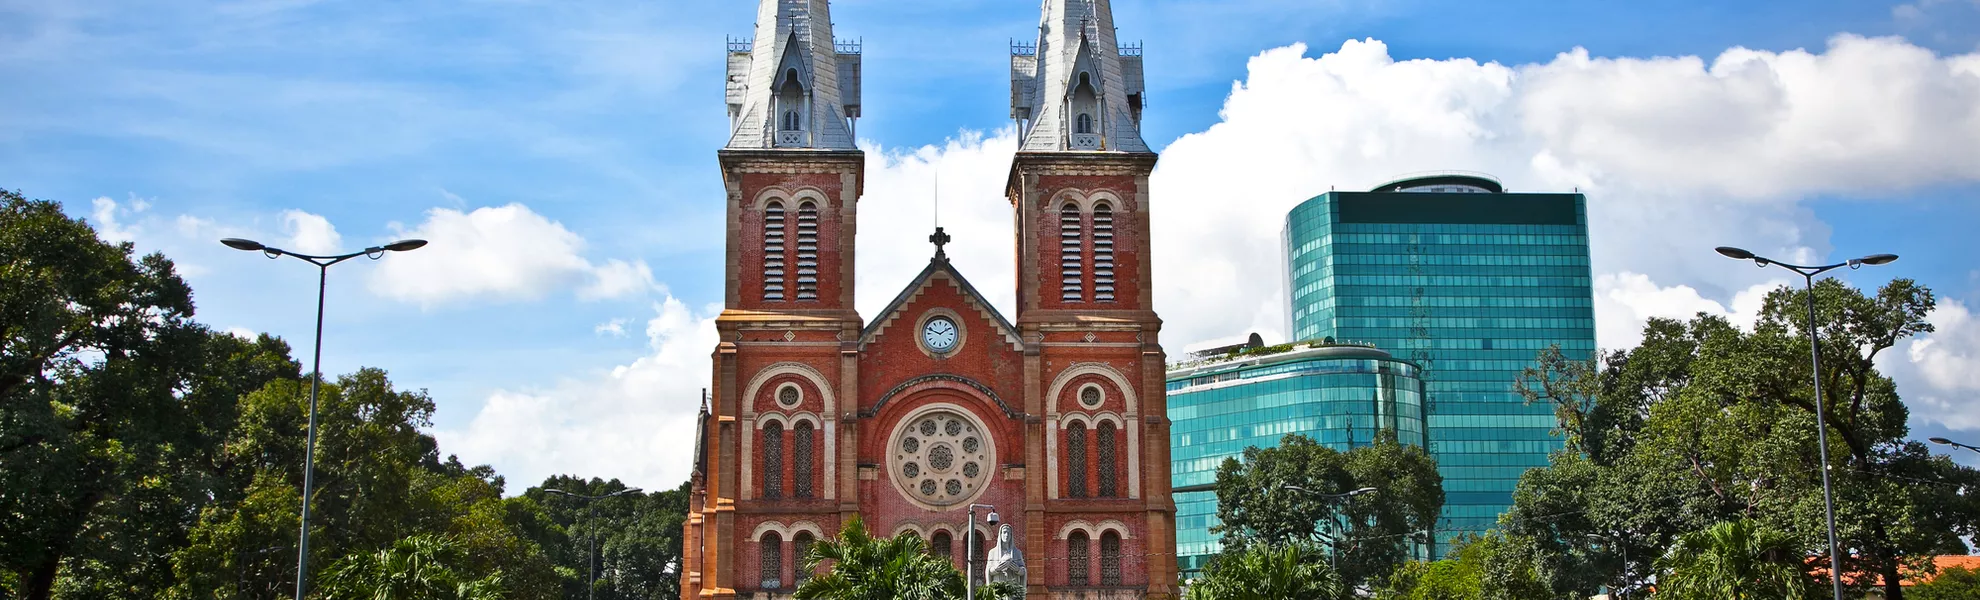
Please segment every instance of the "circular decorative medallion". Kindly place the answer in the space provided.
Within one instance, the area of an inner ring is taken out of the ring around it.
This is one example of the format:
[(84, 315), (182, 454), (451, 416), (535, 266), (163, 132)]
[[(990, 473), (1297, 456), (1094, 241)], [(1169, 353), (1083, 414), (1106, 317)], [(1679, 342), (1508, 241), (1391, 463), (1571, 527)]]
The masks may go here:
[(986, 484), (994, 463), (993, 449), (980, 422), (950, 407), (937, 405), (918, 411), (896, 430), (890, 461), (896, 486), (911, 499), (934, 508), (946, 507), (966, 502), (975, 497)]
[(800, 390), (794, 385), (787, 385), (779, 390), (777, 400), (779, 404), (785, 407), (794, 407), (798, 405), (802, 398)]
[(1089, 385), (1081, 390), (1080, 395), (1080, 401), (1082, 405), (1088, 408), (1096, 408), (1100, 406), (1103, 400), (1103, 394), (1098, 386)]

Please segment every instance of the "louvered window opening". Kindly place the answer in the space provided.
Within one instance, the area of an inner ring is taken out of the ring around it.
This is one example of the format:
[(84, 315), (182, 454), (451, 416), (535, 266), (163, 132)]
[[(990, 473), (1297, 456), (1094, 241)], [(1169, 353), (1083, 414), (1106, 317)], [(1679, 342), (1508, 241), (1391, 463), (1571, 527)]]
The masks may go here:
[(1084, 424), (1074, 423), (1067, 429), (1067, 453), (1066, 460), (1068, 481), (1067, 498), (1087, 498), (1087, 475), (1086, 430)]
[(1115, 298), (1114, 227), (1111, 208), (1104, 203), (1097, 206), (1094, 212), (1093, 268), (1094, 278), (1094, 297), (1097, 302), (1113, 302)]
[(818, 233), (819, 219), (816, 203), (806, 202), (799, 206), (797, 229), (797, 263), (796, 300), (817, 300)]
[(942, 557), (946, 559), (951, 559), (953, 552), (953, 540), (950, 534), (946, 532), (937, 532), (932, 538), (930, 545), (930, 550), (933, 555)]
[(1062, 301), (1071, 302), (1078, 302), (1084, 299), (1084, 273), (1082, 267), (1082, 253), (1081, 216), (1076, 205), (1068, 203), (1061, 210), (1061, 255)]
[(1086, 586), (1091, 584), (1089, 565), (1089, 539), (1084, 532), (1073, 532), (1067, 540), (1067, 584), (1073, 586)]
[(781, 301), (785, 299), (786, 252), (785, 241), (785, 213), (782, 203), (772, 202), (765, 209), (763, 297), (766, 301)]
[(763, 428), (763, 498), (768, 499), (780, 499), (783, 491), (782, 481), (783, 459), (783, 429), (781, 423), (771, 423)]
[(1099, 424), (1096, 431), (1098, 444), (1096, 466), (1098, 470), (1098, 496), (1107, 498), (1118, 497), (1119, 493), (1116, 463), (1117, 452), (1116, 445), (1116, 428), (1112, 422)]
[(793, 427), (794, 436), (793, 461), (793, 492), (795, 498), (806, 499), (814, 498), (813, 481), (814, 428), (810, 422), (801, 422)]
[(782, 539), (776, 532), (766, 533), (759, 543), (760, 554), (759, 559), (761, 587), (765, 589), (778, 589), (782, 587), (781, 575), (782, 571)]
[(1100, 586), (1121, 586), (1121, 540), (1117, 533), (1110, 531), (1102, 534), (1100, 541)]
[(799, 532), (794, 535), (793, 548), (793, 559), (794, 579), (796, 583), (801, 584), (809, 579), (814, 574), (810, 570), (805, 568), (806, 557), (815, 540), (810, 532)]

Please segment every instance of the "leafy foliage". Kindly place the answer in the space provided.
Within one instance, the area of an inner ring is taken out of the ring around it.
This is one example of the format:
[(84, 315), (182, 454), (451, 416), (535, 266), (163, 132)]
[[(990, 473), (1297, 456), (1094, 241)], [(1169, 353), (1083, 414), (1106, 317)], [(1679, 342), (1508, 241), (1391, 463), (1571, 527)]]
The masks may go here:
[(1348, 597), (1337, 573), (1327, 566), (1327, 559), (1322, 550), (1309, 544), (1295, 542), (1282, 545), (1254, 544), (1239, 552), (1229, 553), (1214, 558), (1204, 569), (1204, 576), (1189, 587), (1184, 600), (1334, 600)]
[(1705, 530), (1684, 534), (1659, 562), (1660, 570), (1658, 598), (1676, 600), (1799, 600), (1817, 596), (1814, 582), (1808, 575), (1800, 548), (1789, 536), (1762, 528), (1752, 520), (1718, 523)]
[(1914, 600), (1969, 600), (1980, 597), (1980, 571), (1959, 567), (1951, 567), (1940, 570), (1931, 581), (1914, 587), (1908, 592)]
[(679, 597), (678, 573), (683, 569), (682, 533), (688, 505), (689, 485), (685, 482), (677, 489), (620, 495), (589, 502), (544, 491), (550, 488), (587, 496), (602, 496), (620, 492), (628, 488), (617, 480), (584, 479), (561, 475), (551, 477), (522, 495), (542, 508), (543, 526), (527, 528), (529, 535), (557, 566), (563, 580), (564, 597), (575, 600), (588, 597), (584, 586), (591, 566), (586, 561), (596, 536), (596, 570), (595, 598), (601, 600), (673, 598)]
[[(1373, 443), (1341, 453), (1296, 433), (1285, 436), (1276, 448), (1247, 448), (1242, 461), (1228, 458), (1217, 470), (1218, 515), (1223, 524), (1213, 531), (1221, 533), (1228, 552), (1240, 552), (1257, 543), (1278, 547), (1320, 539), (1332, 540), (1338, 554), (1335, 564), (1349, 589), (1376, 581), (1412, 557), (1413, 547), (1426, 547), (1445, 497), (1434, 460), (1422, 448), (1399, 443), (1393, 431), (1382, 431)], [(1376, 494), (1358, 498), (1328, 497), (1364, 487), (1377, 488)]]
[[(860, 519), (856, 516), (846, 522), (837, 536), (814, 543), (802, 561), (803, 568), (814, 572), (829, 565), (827, 572), (808, 579), (798, 586), (793, 597), (799, 600), (955, 600), (965, 597), (965, 577), (948, 559), (930, 554), (921, 539), (907, 533), (891, 538), (876, 538), (869, 533)], [(1003, 583), (977, 587), (976, 598), (998, 600), (1014, 596), (1018, 591)]]
[(464, 574), (472, 571), (473, 567), (459, 541), (447, 536), (420, 534), (399, 540), (391, 547), (372, 554), (359, 554), (344, 558), (329, 570), (322, 587), (323, 595), (333, 598), (357, 600), (412, 598), (439, 600), (493, 600), (501, 597), (502, 579), (499, 570), (479, 578)]
[[(1751, 518), (1759, 529), (1786, 535), (1798, 552), (1827, 559), (1821, 481), (1822, 472), (1807, 335), (1806, 292), (1783, 288), (1769, 294), (1755, 327), (1745, 331), (1722, 318), (1701, 315), (1687, 322), (1653, 318), (1639, 347), (1586, 362), (1570, 361), (1549, 350), (1519, 384), (1530, 401), (1551, 403), (1567, 445), (1546, 468), (1527, 472), (1515, 494), (1515, 507), (1501, 519), (1508, 531), (1538, 541), (1555, 587), (1589, 595), (1599, 586), (1640, 588), (1659, 555), (1685, 534)], [(1822, 405), (1827, 419), (1840, 544), (1857, 550), (1844, 557), (1844, 570), (1880, 574), (1887, 599), (1902, 599), (1899, 575), (1934, 554), (1966, 552), (1962, 538), (1980, 530), (1980, 473), (1931, 455), (1922, 444), (1908, 440), (1907, 411), (1891, 381), (1875, 370), (1876, 356), (1906, 338), (1932, 330), (1924, 318), (1935, 302), (1930, 291), (1900, 278), (1870, 296), (1833, 280), (1822, 281), (1812, 290), (1822, 344)]]
[(1374, 597), (1383, 600), (1541, 600), (1555, 597), (1539, 555), (1539, 549), (1535, 541), (1494, 531), (1482, 536), (1469, 537), (1461, 541), (1449, 558), (1433, 562), (1412, 561), (1398, 568)]

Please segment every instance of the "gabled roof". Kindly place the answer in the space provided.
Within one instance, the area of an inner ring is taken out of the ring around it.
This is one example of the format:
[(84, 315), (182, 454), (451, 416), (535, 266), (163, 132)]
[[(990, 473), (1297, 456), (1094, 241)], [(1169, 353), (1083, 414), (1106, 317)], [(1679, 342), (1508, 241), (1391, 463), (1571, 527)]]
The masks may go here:
[(963, 295), (964, 299), (975, 307), (979, 313), (996, 323), (1001, 334), (1014, 350), (1022, 350), (1022, 342), (1014, 325), (996, 310), (992, 304), (964, 277), (953, 266), (944, 254), (939, 251), (931, 260), (930, 264), (919, 274), (880, 312), (871, 320), (861, 336), (860, 342), (861, 346), (871, 343), (901, 316), (901, 310), (938, 276), (950, 279)]

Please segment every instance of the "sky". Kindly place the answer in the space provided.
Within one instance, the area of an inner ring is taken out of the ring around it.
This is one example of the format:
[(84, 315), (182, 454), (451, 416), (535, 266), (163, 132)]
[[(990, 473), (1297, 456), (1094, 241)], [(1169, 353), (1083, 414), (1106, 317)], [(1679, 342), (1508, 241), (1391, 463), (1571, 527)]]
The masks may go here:
[[(107, 238), (171, 257), (195, 289), (199, 320), (226, 331), (276, 333), (303, 351), (312, 339), (313, 268), (221, 247), (219, 237), (247, 237), (300, 252), (350, 250), (415, 236), (429, 247), (331, 269), (322, 363), (329, 374), (379, 366), (401, 387), (427, 390), (439, 406), (431, 428), (444, 452), (497, 467), (519, 489), (559, 472), (669, 489), (687, 477), (699, 391), (708, 385), (723, 269), (722, 186), (715, 157), (729, 130), (722, 99), (725, 38), (751, 35), (755, 6), (743, 0), (466, 0), (451, 2), (236, 0), (193, 3), (0, 0), (0, 186), (61, 203)], [(1117, 0), (1120, 39), (1145, 41), (1148, 91), (1143, 137), (1163, 154), (1152, 181), (1156, 303), (1169, 353), (1254, 332), (1285, 336), (1277, 236), (1288, 208), (1327, 189), (1365, 189), (1402, 173), (1451, 169), (1490, 172), (1516, 191), (1583, 191), (1589, 198), (1599, 345), (1631, 348), (1645, 319), (1711, 313), (1750, 323), (1765, 292), (1792, 276), (1720, 259), (1710, 248), (1730, 244), (1786, 260), (1823, 261), (1890, 251), (1900, 262), (1837, 275), (1862, 288), (1913, 277), (1939, 294), (1931, 332), (1878, 356), (1911, 407), (1914, 436), (1980, 440), (1980, 235), (1980, 10), (1980, 0), (1877, 0), (1579, 2), (1392, 0)], [(856, 280), (857, 307), (870, 318), (926, 263), (937, 178), (952, 259), (1008, 316), (1014, 288), (1009, 207), (1001, 195), (1014, 144), (1008, 117), (1008, 44), (1037, 35), (1037, 3), (1011, 0), (840, 0), (833, 7), (838, 37), (864, 41), (864, 111), (857, 130), (868, 162)]]

